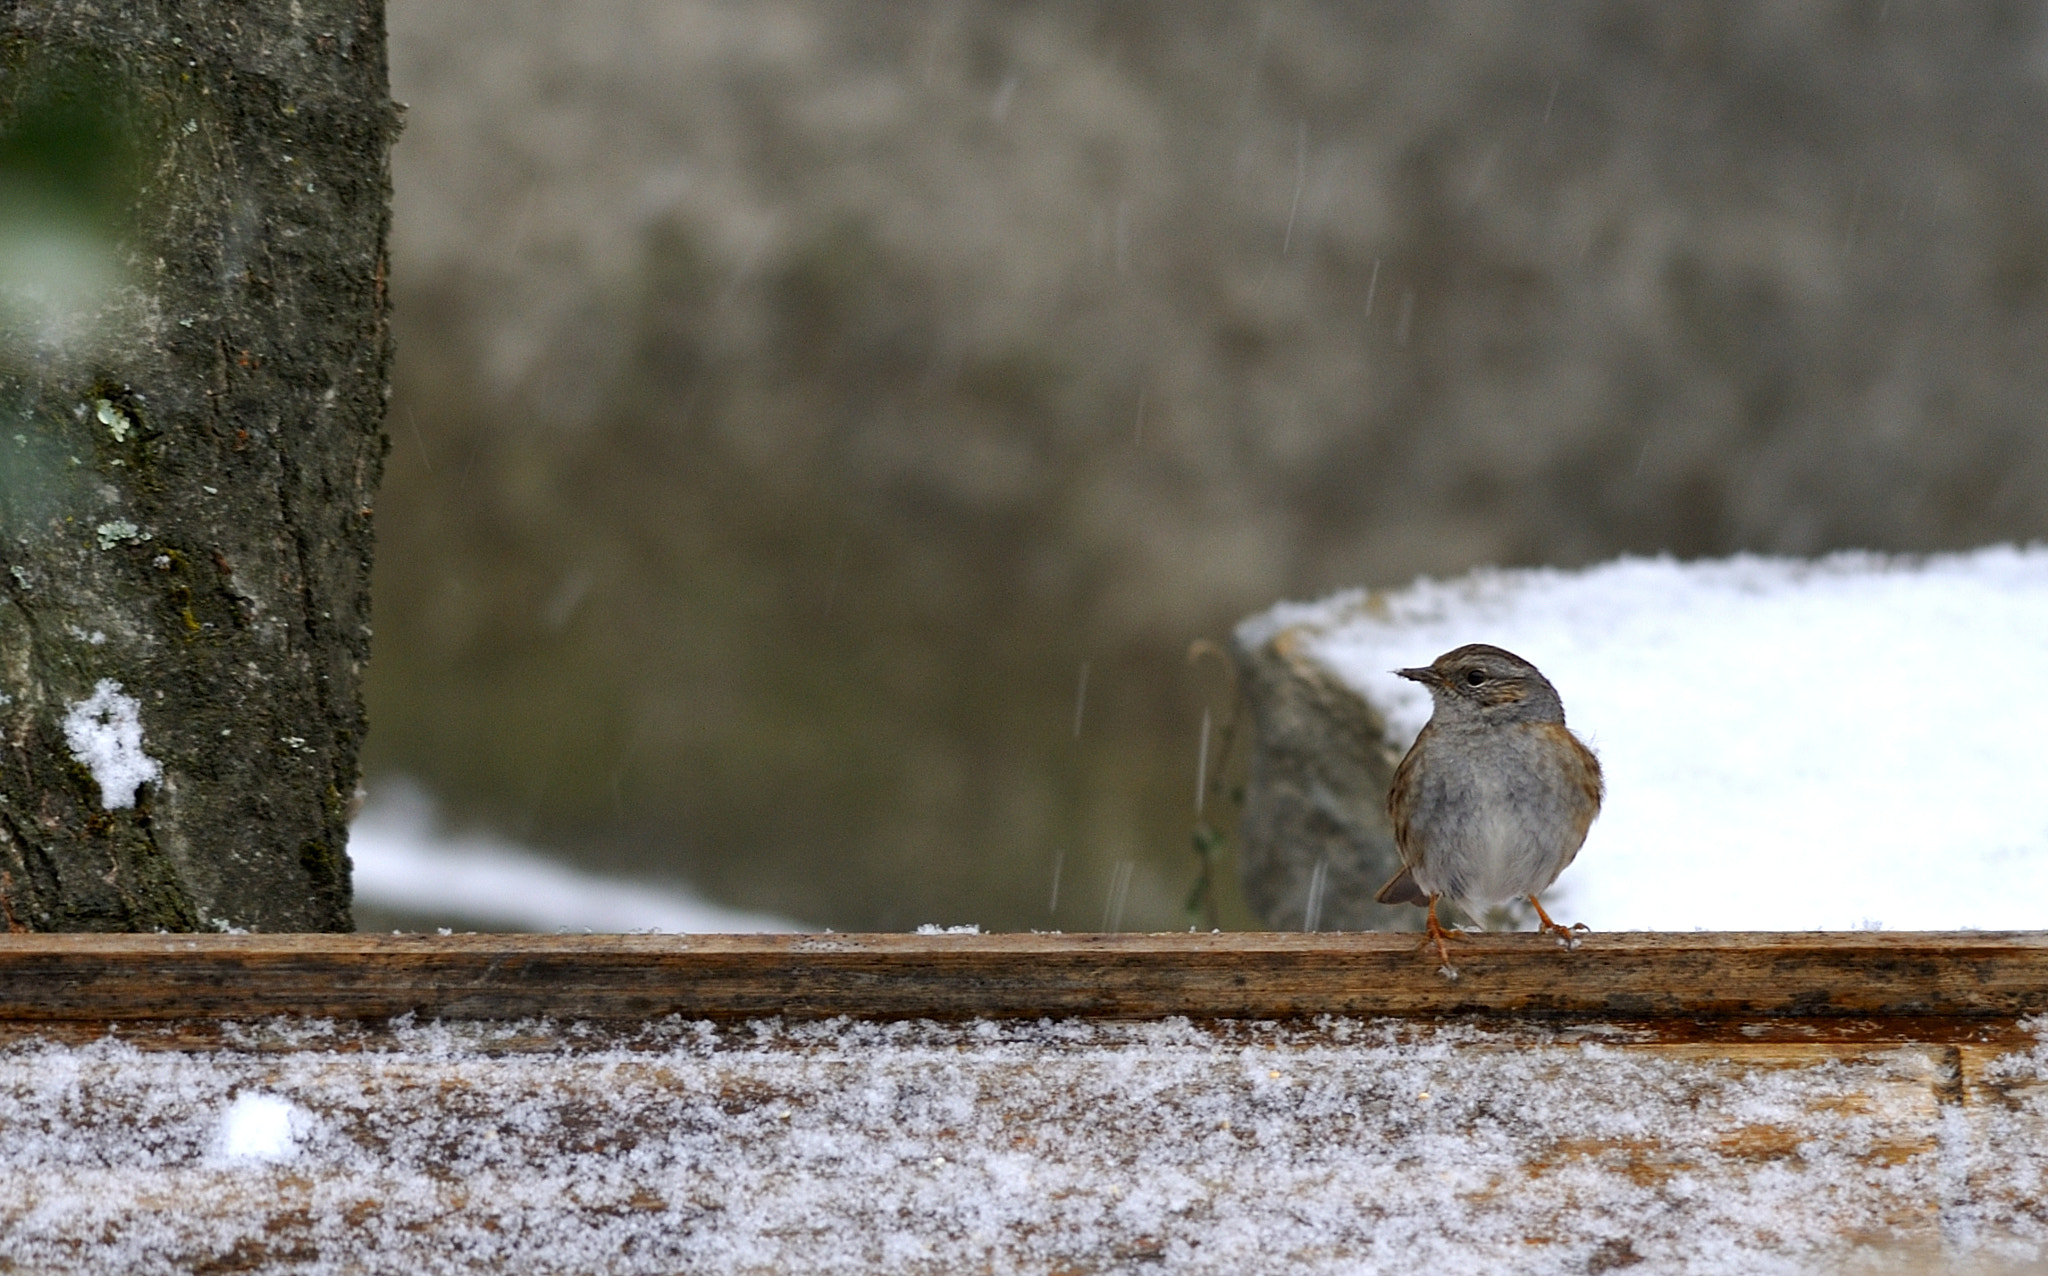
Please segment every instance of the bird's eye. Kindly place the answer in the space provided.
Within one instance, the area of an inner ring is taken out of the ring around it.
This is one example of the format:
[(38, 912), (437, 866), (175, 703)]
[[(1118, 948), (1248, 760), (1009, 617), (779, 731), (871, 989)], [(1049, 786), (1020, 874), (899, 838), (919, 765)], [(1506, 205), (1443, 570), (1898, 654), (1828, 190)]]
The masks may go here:
[(1478, 687), (1485, 684), (1488, 680), (1487, 675), (1478, 669), (1472, 669), (1465, 674), (1465, 681), (1469, 686)]

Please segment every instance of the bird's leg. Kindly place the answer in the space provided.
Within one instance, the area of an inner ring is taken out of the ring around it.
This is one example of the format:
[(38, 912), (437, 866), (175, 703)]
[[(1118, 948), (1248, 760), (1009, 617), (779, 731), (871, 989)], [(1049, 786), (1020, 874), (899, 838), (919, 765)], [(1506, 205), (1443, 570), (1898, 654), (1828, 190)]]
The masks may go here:
[(1578, 944), (1577, 932), (1590, 932), (1590, 927), (1583, 923), (1576, 923), (1568, 927), (1554, 921), (1543, 908), (1537, 897), (1533, 894), (1527, 897), (1539, 916), (1539, 931), (1556, 936), (1561, 944), (1569, 948), (1575, 948)]
[(1443, 927), (1437, 916), (1437, 904), (1440, 896), (1432, 894), (1429, 901), (1427, 920), (1427, 937), (1424, 944), (1434, 943), (1441, 961), (1441, 970), (1448, 978), (1456, 979), (1458, 972), (1451, 962), (1446, 941), (1457, 934)]

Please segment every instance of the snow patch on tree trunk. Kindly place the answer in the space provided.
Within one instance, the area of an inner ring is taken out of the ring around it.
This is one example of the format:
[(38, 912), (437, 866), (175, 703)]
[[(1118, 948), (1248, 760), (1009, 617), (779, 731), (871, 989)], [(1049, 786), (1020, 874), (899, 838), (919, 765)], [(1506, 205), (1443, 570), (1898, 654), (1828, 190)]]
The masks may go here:
[(72, 704), (64, 721), (64, 731), (73, 759), (90, 771), (100, 789), (103, 808), (109, 810), (132, 808), (140, 785), (160, 780), (163, 766), (145, 751), (138, 701), (124, 693), (121, 683), (110, 679), (101, 679), (91, 697)]

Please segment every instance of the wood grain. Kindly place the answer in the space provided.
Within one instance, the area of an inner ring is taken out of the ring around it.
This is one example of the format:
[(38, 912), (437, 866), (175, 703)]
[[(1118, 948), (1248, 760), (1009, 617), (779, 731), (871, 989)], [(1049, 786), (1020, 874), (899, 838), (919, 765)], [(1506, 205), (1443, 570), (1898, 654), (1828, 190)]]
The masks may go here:
[[(119, 1269), (125, 1238), (146, 1235), (189, 1270), (266, 1271), (310, 1260), (434, 1266), (455, 1244), (497, 1246), (477, 1261), (509, 1270), (583, 1270), (592, 1244), (675, 1271), (710, 1237), (761, 1255), (752, 1270), (1124, 1270), (1198, 1244), (1215, 1271), (1300, 1267), (1409, 1251), (1417, 1235), (1470, 1270), (1499, 1270), (1503, 1253), (1540, 1255), (1547, 1270), (1685, 1269), (1688, 1255), (1807, 1254), (1811, 1270), (1940, 1270), (1978, 1235), (2047, 1237), (2048, 1121), (2036, 1014), (2048, 1009), (2048, 934), (1600, 934), (1569, 952), (1536, 935), (1475, 936), (1459, 946), (1460, 979), (1446, 980), (1408, 934), (614, 936), (28, 935), (0, 937), (0, 1269), (59, 1253), (71, 1269)], [(251, 1090), (284, 1097), (309, 1116), (305, 1150), (264, 1172), (181, 1149), (206, 1148), (231, 1097)], [(887, 1235), (924, 1247), (930, 1261), (848, 1260), (846, 1238)], [(1201, 1184), (1168, 1229), (1131, 1204), (1162, 1183)], [(137, 1131), (128, 1153), (81, 1156), (78, 1147)]]
[(1252, 933), (912, 935), (139, 935), (45, 934), (0, 936), (0, 1023), (248, 1018), (281, 1014), (368, 1020), (409, 1014), (446, 1019), (711, 1017), (1030, 1018), (1055, 1015), (1105, 1019), (1499, 1015), (1527, 1018), (2006, 1019), (2048, 1012), (2048, 932), (1624, 933), (1590, 935), (1571, 952), (1536, 934), (1473, 936), (1455, 948), (1461, 976), (1447, 980), (1409, 935)]
[[(1460, 1272), (1649, 1270), (1902, 1271), (1853, 1259), (1856, 1245), (1932, 1252), (1974, 1227), (2029, 1226), (2048, 1152), (2037, 1111), (1957, 1077), (1946, 1048), (1821, 1049), (1731, 1042), (1711, 1052), (1583, 1048), (1555, 1029), (1497, 1031), (1415, 1021), (1412, 1042), (1351, 1020), (1348, 1035), (1275, 1024), (978, 1024), (673, 1026), (663, 1047), (590, 1053), (564, 1047), (506, 1058), (465, 1028), (412, 1028), (366, 1051), (229, 1049), (198, 1056), (110, 1049), (0, 1053), (0, 1270), (19, 1270), (122, 1271), (121, 1241), (142, 1236), (179, 1271), (449, 1269), (508, 1271), (1043, 1271), (1127, 1273), (1156, 1261), (1175, 1271), (1411, 1270), (1418, 1235)], [(261, 1168), (201, 1152), (231, 1097), (252, 1091), (283, 1097), (306, 1115), (306, 1145), (289, 1161)]]

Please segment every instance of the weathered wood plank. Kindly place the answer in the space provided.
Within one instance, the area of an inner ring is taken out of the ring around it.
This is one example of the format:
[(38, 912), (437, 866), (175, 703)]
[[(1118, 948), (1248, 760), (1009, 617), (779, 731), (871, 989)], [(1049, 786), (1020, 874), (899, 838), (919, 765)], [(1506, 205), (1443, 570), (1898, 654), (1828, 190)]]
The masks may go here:
[[(1806, 1273), (1981, 1253), (2032, 1262), (2048, 1251), (2048, 1054), (2032, 1015), (2048, 1000), (2048, 934), (1597, 935), (1570, 953), (1534, 936), (1475, 936), (1460, 949), (1461, 979), (1446, 981), (1408, 935), (225, 936), (38, 935), (0, 938), (0, 1269), (265, 1271), (316, 1263), (433, 1265), (455, 1246), (482, 1268), (542, 1271), (1041, 1270), (1107, 1273), (1154, 1261), (1191, 1272), (1445, 1268), (1540, 1271), (1681, 1270), (1696, 1262)], [(271, 1161), (224, 1153), (230, 1106), (253, 1093), (291, 1107), (291, 1146)]]
[[(1187, 1272), (1413, 1270), (1418, 1264), (1473, 1271), (1727, 1270), (1840, 1272), (1918, 1252), (1959, 1262), (1994, 1240), (2016, 1261), (2032, 1260), (2048, 1231), (2041, 1209), (2040, 1064), (2022, 1051), (1958, 1049), (1726, 1043), (1712, 1049), (1608, 1044), (1570, 1024), (1494, 1030), (1418, 1019), (1402, 1024), (908, 1023), (661, 1025), (630, 1049), (588, 1048), (570, 1033), (510, 1057), (494, 1050), (491, 1024), (390, 1025), (374, 1050), (131, 1051), (121, 1042), (0, 1052), (0, 1254), (28, 1270), (135, 1270), (142, 1249), (170, 1270), (271, 1271), (297, 1265), (441, 1267), (456, 1252), (477, 1271), (1127, 1271), (1148, 1262)], [(230, 1104), (250, 1092), (274, 1097), (303, 1114), (288, 1160), (239, 1162), (213, 1151)]]
[(370, 1020), (409, 1014), (446, 1019), (715, 1017), (1022, 1018), (1073, 1016), (1098, 1019), (1484, 1015), (1619, 1018), (2011, 1018), (2048, 1012), (2048, 933), (1626, 933), (1590, 935), (1573, 951), (1535, 934), (1473, 936), (1456, 949), (1460, 978), (1446, 979), (1410, 936), (1372, 933), (643, 936), (487, 935), (0, 935), (0, 1022), (39, 1023), (307, 1016)]

